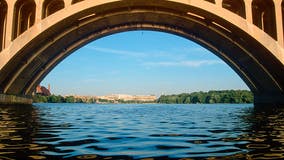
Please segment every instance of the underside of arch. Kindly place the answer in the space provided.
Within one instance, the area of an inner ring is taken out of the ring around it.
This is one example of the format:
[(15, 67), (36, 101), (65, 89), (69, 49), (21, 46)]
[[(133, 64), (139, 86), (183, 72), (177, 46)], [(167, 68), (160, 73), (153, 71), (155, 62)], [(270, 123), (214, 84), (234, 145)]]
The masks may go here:
[(1, 75), (0, 80), (0, 92), (7, 94), (31, 95), (35, 88), (52, 69), (65, 58), (77, 49), (88, 43), (101, 37), (120, 32), (141, 29), (161, 31), (170, 33), (181, 36), (198, 43), (211, 51), (227, 63), (244, 81), (255, 95), (257, 101), (284, 103), (283, 98), (284, 79), (282, 63), (275, 57), (263, 46), (256, 40), (240, 29), (220, 17), (201, 9), (177, 3), (167, 1), (147, 3), (141, 0), (128, 2), (123, 1), (115, 2), (93, 7), (74, 14), (62, 20), (40, 34), (28, 44), (11, 60), (3, 68), (0, 72)]

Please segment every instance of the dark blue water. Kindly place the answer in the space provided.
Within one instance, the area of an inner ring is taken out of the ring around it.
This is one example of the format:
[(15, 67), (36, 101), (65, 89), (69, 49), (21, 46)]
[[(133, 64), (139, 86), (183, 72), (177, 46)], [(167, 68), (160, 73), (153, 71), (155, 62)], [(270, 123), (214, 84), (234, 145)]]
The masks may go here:
[(271, 113), (254, 111), (253, 105), (239, 105), (223, 104), (205, 105), (201, 104), (187, 105), (135, 104), (104, 105), (92, 104), (36, 104), (33, 106), (8, 106), (0, 108), (0, 159), (117, 159), (140, 159), (145, 158), (162, 159), (179, 159), (183, 158), (200, 159), (284, 159), (284, 110), (279, 110)]

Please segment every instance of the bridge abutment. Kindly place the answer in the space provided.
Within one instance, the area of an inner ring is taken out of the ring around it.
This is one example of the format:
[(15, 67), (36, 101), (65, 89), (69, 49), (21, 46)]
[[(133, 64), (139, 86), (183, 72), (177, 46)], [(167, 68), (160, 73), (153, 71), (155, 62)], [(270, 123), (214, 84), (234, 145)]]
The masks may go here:
[(31, 97), (23, 96), (16, 95), (12, 95), (0, 94), (0, 105), (31, 105), (33, 101)]

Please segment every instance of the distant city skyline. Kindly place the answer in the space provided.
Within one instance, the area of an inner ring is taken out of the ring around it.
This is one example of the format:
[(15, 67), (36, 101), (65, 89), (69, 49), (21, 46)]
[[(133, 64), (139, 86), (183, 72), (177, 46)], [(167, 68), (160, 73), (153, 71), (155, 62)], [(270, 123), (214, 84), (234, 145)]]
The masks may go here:
[(148, 95), (152, 95), (188, 93), (199, 91), (235, 89), (243, 89), (250, 90), (242, 80), (232, 69), (214, 54), (195, 43), (181, 37), (166, 33), (150, 31), (130, 31), (116, 34), (101, 38), (86, 45), (73, 53), (48, 74), (41, 84), (45, 86), (51, 83), (51, 91), (53, 94), (68, 95), (100, 95), (98, 96), (113, 94)]

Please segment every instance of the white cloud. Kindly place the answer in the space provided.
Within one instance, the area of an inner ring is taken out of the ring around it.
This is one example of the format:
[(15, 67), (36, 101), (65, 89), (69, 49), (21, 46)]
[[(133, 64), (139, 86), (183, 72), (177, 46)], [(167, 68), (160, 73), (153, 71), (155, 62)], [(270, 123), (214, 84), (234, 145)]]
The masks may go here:
[[(197, 54), (201, 58), (205, 56), (209, 51), (204, 49), (205, 48), (198, 47), (186, 49), (174, 49), (170, 51), (161, 51), (163, 50), (155, 51), (148, 51), (142, 52), (136, 51), (124, 50), (94, 46), (86, 46), (86, 48), (94, 51), (97, 53), (113, 54), (117, 55), (134, 57), (138, 58), (142, 60), (146, 58), (158, 58), (167, 59), (166, 61), (158, 62), (147, 62), (143, 63), (143, 65), (148, 66), (165, 66), (163, 67), (170, 66), (174, 66), (193, 67), (197, 67), (207, 65), (224, 64), (224, 62), (220, 60), (199, 60), (195, 61), (185, 60), (183, 59), (187, 59), (190, 54), (195, 53), (195, 57)], [(199, 54), (201, 53), (206, 53), (204, 54)], [(167, 60), (171, 60), (172, 61), (167, 61)]]
[(224, 64), (224, 62), (220, 60), (197, 60), (193, 61), (180, 61), (172, 62), (168, 61), (160, 62), (149, 62), (143, 63), (144, 66), (151, 67), (199, 67), (207, 65), (213, 65), (220, 64)]
[(114, 54), (126, 56), (140, 57), (144, 57), (148, 55), (147, 54), (143, 52), (130, 51), (124, 50), (120, 50), (108, 48), (105, 48), (93, 46), (87, 46), (87, 49), (90, 49), (96, 51), (110, 54)]

